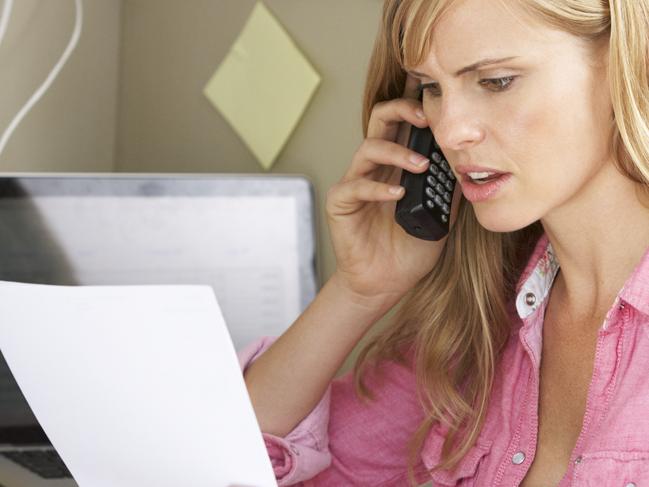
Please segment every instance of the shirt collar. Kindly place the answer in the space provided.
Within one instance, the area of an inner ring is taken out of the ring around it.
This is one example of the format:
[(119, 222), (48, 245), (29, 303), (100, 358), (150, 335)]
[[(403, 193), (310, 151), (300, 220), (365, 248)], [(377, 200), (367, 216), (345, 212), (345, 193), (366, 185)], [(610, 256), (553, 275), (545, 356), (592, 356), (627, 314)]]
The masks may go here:
[(552, 246), (546, 234), (544, 232), (537, 243), (519, 280), (517, 287), (517, 294), (515, 302), (518, 315), (521, 319), (525, 319), (537, 310), (547, 297), (553, 281), (559, 269), (559, 264), (554, 253)]
[[(536, 245), (520, 278), (517, 286), (516, 309), (520, 318), (524, 319), (528, 317), (538, 309), (547, 297), (559, 267), (559, 263), (547, 235), (543, 233)], [(626, 281), (618, 294), (620, 301), (626, 302), (645, 315), (649, 315), (649, 246), (632, 273)]]
[(647, 248), (639, 262), (630, 276), (626, 281), (621, 291), (618, 293), (621, 300), (626, 302), (645, 315), (649, 315), (649, 248)]

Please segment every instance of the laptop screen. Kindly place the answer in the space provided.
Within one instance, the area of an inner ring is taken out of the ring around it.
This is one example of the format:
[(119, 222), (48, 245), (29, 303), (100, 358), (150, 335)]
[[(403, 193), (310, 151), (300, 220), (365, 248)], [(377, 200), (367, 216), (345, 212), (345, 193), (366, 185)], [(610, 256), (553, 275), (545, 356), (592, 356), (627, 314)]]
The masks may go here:
[[(314, 192), (311, 183), (302, 176), (234, 175), (58, 175), (0, 176), (0, 280), (46, 284), (69, 285), (210, 284), (218, 300), (235, 347), (239, 349), (260, 336), (281, 334), (309, 304), (316, 294), (318, 283), (315, 254)], [(12, 438), (31, 443), (44, 436), (0, 353), (0, 444)]]

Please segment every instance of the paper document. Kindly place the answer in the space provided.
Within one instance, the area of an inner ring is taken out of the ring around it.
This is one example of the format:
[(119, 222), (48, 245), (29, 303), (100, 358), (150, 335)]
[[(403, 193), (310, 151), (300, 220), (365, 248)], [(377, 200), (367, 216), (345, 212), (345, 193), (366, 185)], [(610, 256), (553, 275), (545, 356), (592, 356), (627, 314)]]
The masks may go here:
[(179, 487), (276, 486), (272, 468), (247, 393), (234, 348), (212, 289), (207, 286), (109, 286), (64, 287), (0, 282), (2, 317), (0, 321), (0, 349), (38, 420), (80, 487)]

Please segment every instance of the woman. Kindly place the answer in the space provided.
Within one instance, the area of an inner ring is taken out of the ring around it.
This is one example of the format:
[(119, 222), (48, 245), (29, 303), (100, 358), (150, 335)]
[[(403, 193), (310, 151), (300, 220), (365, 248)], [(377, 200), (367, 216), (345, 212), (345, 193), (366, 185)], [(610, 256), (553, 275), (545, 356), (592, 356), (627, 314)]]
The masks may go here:
[[(340, 182), (328, 191), (326, 208), (337, 260), (336, 271), (304, 314), (272, 345), (265, 339), (240, 353), (247, 384), (281, 486), (311, 479), (314, 485), (406, 485), (409, 480), (444, 485), (507, 486), (632, 485), (649, 477), (649, 381), (644, 380), (649, 367), (649, 212), (646, 193), (649, 176), (648, 0), (400, 0), (385, 0), (383, 20), (370, 65), (364, 105), (365, 138)], [(438, 243), (415, 239), (394, 222), (395, 203), (404, 192), (392, 192), (403, 169), (417, 173), (428, 170), (405, 145), (400, 125), (429, 126), (458, 180), (449, 235)], [(354, 375), (332, 380), (343, 360), (373, 323), (400, 302), (392, 325), (371, 340), (360, 356)], [(474, 194), (484, 171), (501, 180), (498, 190), (480, 198)], [(418, 102), (415, 82), (423, 88), (423, 101)]]

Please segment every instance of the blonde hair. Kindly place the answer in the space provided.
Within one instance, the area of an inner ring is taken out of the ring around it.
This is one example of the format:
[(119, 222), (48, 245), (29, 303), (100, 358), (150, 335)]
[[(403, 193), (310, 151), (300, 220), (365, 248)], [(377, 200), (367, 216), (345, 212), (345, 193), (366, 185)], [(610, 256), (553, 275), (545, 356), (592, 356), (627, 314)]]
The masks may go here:
[[(533, 248), (543, 231), (540, 221), (513, 232), (497, 233), (486, 230), (477, 221), (471, 205), (462, 199), (457, 220), (436, 266), (405, 296), (387, 328), (370, 339), (357, 358), (354, 371), (357, 391), (363, 397), (372, 398), (362, 379), (367, 367), (388, 359), (405, 363), (404, 350), (413, 353), (418, 393), (426, 417), (409, 443), (409, 477), (414, 484), (414, 464), (430, 429), (438, 423), (447, 429), (440, 464), (435, 468), (452, 470), (475, 443), (484, 421), (498, 360), (509, 337), (516, 285)], [(540, 20), (590, 42), (608, 42), (608, 72), (613, 110), (611, 121), (613, 159), (619, 171), (646, 189), (649, 181), (649, 86), (647, 68), (649, 33), (649, 0), (520, 0), (516, 3)], [(385, 0), (381, 23), (369, 64), (363, 103), (363, 129), (366, 136), (371, 109), (376, 103), (402, 96), (406, 78), (404, 70), (421, 64), (431, 49), (432, 32), (436, 22), (454, 0)]]

